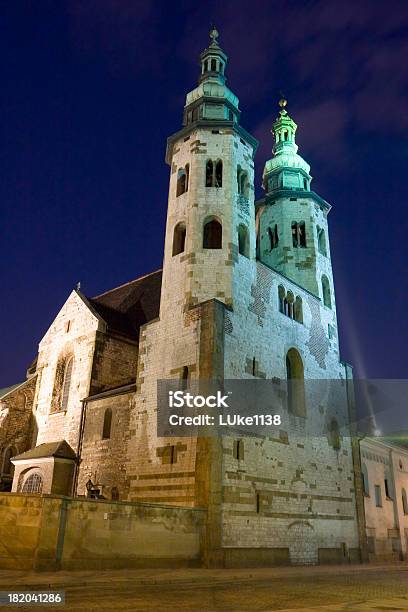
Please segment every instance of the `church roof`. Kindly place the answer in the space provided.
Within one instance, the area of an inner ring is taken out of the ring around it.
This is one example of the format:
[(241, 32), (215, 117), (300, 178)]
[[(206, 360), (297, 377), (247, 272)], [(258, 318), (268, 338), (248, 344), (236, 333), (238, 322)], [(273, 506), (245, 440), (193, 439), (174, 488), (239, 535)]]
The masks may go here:
[(39, 445), (23, 453), (12, 458), (14, 460), (36, 459), (43, 458), (53, 457), (71, 459), (76, 459), (76, 454), (68, 443), (64, 440), (54, 442), (44, 443)]
[(162, 271), (159, 270), (129, 282), (88, 300), (90, 304), (106, 323), (111, 330), (135, 339), (138, 335), (140, 326), (154, 319), (159, 317)]
[(11, 386), (0, 389), (0, 399), (18, 387), (24, 383), (16, 383), (18, 384), (11, 385)]

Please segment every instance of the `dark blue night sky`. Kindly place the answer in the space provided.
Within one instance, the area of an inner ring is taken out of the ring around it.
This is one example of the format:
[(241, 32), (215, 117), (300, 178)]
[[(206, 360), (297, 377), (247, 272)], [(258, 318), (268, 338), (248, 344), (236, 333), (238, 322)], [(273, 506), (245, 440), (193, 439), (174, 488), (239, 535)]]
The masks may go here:
[(288, 110), (299, 126), (297, 139), (301, 155), (311, 164), (314, 189), (334, 206), (330, 214), (331, 244), (343, 359), (354, 363), (358, 376), (407, 378), (407, 372), (408, 148), (408, 3), (404, 0), (385, 1), (277, 0), (182, 2), (119, 0), (25, 1), (2, 2), (0, 11), (1, 95), (0, 264), (1, 286), (0, 315), (1, 353), (0, 388), (22, 380), (41, 338), (78, 280), (85, 295), (94, 295), (161, 266), (162, 259), (169, 170), (164, 161), (166, 137), (180, 128), (185, 95), (198, 81), (198, 55), (208, 43), (208, 31), (213, 20), (220, 33), (220, 43), (229, 56), (228, 85), (240, 97), (241, 124), (261, 141), (256, 159), (258, 196), (263, 163), (270, 155), (273, 140), (269, 131), (276, 113), (280, 90), (289, 98)]

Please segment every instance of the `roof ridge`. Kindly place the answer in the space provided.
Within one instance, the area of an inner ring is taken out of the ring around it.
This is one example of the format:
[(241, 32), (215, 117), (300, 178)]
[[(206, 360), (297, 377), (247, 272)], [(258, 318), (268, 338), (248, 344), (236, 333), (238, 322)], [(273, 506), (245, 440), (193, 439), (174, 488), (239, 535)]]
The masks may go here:
[(142, 276), (124, 283), (123, 284), (113, 288), (91, 298), (87, 298), (94, 300), (104, 296), (114, 291), (125, 287), (131, 284), (144, 279), (148, 277), (158, 273), (158, 272), (162, 272), (162, 268), (159, 269), (154, 271), (146, 274)]

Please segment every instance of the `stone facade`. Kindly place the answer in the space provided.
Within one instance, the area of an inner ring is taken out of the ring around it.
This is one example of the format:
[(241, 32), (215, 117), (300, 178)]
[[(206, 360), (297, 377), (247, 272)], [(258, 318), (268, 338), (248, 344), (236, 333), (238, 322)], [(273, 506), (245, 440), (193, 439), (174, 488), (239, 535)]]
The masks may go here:
[(391, 440), (374, 438), (364, 438), (361, 443), (361, 459), (364, 484), (364, 499), (369, 558), (378, 561), (408, 559), (408, 447), (400, 446)]
[(14, 471), (14, 467), (10, 460), (15, 455), (25, 451), (35, 444), (36, 436), (36, 430), (35, 421), (33, 417), (33, 404), (36, 385), (36, 376), (31, 375), (27, 380), (10, 388), (1, 390), (0, 393), (0, 490), (5, 491), (11, 490)]
[[(296, 125), (286, 112), (284, 100), (273, 128), (275, 138), (274, 155), (266, 164), (264, 174), (265, 198), (254, 203), (254, 157), (258, 142), (241, 127), (238, 98), (225, 86), (226, 57), (213, 30), (211, 43), (201, 56), (200, 85), (187, 95), (183, 128), (168, 139), (167, 153), (170, 175), (163, 269), (92, 298), (73, 290), (39, 345), (33, 413), (38, 428), (33, 455), (17, 455), (13, 490), (20, 493), (34, 469), (41, 477), (37, 492), (96, 497), (116, 501), (205, 509), (201, 559), (208, 566), (266, 565), (273, 563), (312, 564), (322, 562), (347, 562), (365, 559), (366, 547), (360, 458), (353, 428), (352, 369), (340, 359), (328, 229), (329, 204), (311, 190), (310, 166), (297, 154)], [(161, 379), (222, 381), (232, 379), (273, 381), (279, 393), (282, 424), (276, 435), (183, 438), (157, 437), (157, 381)], [(307, 381), (335, 382), (347, 400), (335, 406), (321, 400)], [(63, 459), (76, 467), (67, 479), (65, 491), (55, 470)], [(302, 395), (291, 396), (290, 382), (301, 383)]]

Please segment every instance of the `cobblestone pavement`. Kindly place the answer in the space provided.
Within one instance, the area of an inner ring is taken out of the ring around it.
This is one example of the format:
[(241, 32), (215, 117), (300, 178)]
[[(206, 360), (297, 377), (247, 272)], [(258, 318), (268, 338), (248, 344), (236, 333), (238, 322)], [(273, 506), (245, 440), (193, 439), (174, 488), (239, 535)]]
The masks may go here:
[[(236, 570), (130, 570), (44, 573), (38, 574), (23, 572), (0, 571), (0, 590), (11, 589), (15, 590), (64, 589), (66, 593), (66, 605), (58, 608), (63, 611), (126, 610), (164, 612), (178, 610), (241, 612), (239, 611), (284, 611), (355, 612), (373, 610), (408, 610), (408, 564), (387, 566), (308, 567)], [(17, 608), (28, 610), (57, 609), (53, 607), (26, 606)]]

